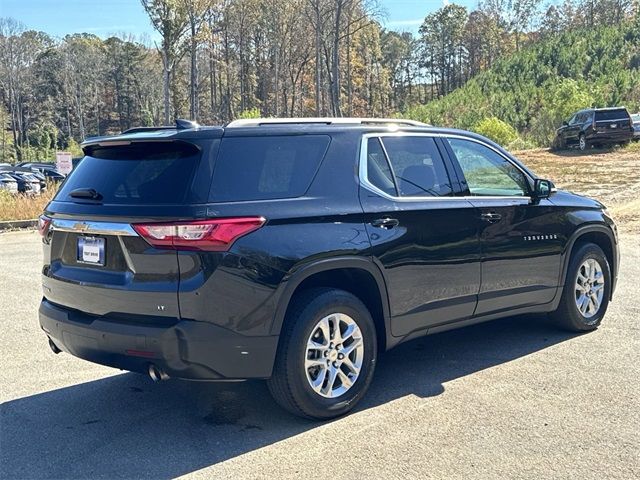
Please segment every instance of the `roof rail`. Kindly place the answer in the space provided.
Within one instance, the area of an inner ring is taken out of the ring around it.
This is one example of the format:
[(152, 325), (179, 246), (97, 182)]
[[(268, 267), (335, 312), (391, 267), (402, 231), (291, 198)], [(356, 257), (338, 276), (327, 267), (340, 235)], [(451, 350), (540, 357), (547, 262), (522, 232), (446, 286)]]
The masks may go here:
[(423, 127), (430, 125), (417, 121), (404, 119), (384, 118), (360, 118), (338, 117), (310, 117), (308, 118), (271, 118), (241, 119), (232, 121), (226, 125), (226, 128), (251, 127), (274, 125), (291, 125), (293, 124), (306, 125), (399, 125)]

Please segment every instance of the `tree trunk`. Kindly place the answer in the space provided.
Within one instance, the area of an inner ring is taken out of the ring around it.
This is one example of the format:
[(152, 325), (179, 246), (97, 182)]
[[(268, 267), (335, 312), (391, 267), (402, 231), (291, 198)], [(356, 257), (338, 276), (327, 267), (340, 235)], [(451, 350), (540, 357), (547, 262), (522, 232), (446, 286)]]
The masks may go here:
[(197, 121), (199, 108), (198, 101), (198, 84), (197, 61), (197, 52), (196, 29), (195, 19), (191, 18), (190, 57), (191, 64), (190, 75), (190, 119), (196, 121)]
[(353, 94), (351, 68), (351, 36), (349, 31), (347, 31), (346, 41), (347, 57), (347, 67), (346, 71), (347, 79), (347, 105), (348, 116), (351, 117), (353, 116)]
[(216, 116), (216, 92), (217, 94), (216, 79), (215, 60), (214, 55), (215, 55), (213, 42), (210, 47), (209, 54), (209, 62), (210, 102), (210, 108), (211, 116), (215, 118)]
[(321, 99), (320, 89), (321, 81), (321, 26), (320, 5), (320, 0), (316, 0), (314, 6), (316, 15), (315, 42), (315, 106), (316, 118), (321, 115), (320, 111)]
[(170, 71), (168, 55), (166, 46), (163, 46), (162, 52), (163, 74), (163, 84), (164, 106), (164, 124), (168, 126), (170, 123)]
[(340, 118), (342, 115), (340, 104), (340, 57), (339, 53), (340, 43), (340, 29), (343, 5), (343, 0), (338, 0), (336, 3), (336, 8), (334, 29), (333, 46), (331, 68), (331, 95), (333, 115)]

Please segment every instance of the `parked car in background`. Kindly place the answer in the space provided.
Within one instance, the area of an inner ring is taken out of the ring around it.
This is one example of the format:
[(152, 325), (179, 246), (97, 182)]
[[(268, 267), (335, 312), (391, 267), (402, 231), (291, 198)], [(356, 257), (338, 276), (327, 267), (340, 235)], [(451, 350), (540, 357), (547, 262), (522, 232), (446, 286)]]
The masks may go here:
[(34, 168), (17, 166), (0, 166), (0, 173), (16, 174), (21, 176), (32, 183), (37, 180), (39, 186), (34, 186), (33, 191), (27, 193), (33, 193), (35, 194), (40, 193), (46, 190), (48, 183), (52, 181), (45, 174)]
[(43, 167), (40, 171), (49, 181), (60, 182), (64, 181), (66, 177), (65, 175), (61, 173), (54, 169), (44, 168)]
[(41, 169), (45, 168), (48, 169), (54, 169), (56, 168), (56, 164), (52, 162), (21, 162), (16, 166), (23, 167)]
[(24, 162), (15, 166), (0, 164), (0, 171), (14, 171), (32, 173), (41, 180), (59, 182), (63, 181), (66, 177), (66, 176), (57, 171), (55, 164), (42, 162)]
[(32, 168), (30, 172), (29, 173), (39, 180), (40, 184), (40, 191), (42, 192), (46, 190), (47, 188), (47, 179), (45, 175), (38, 170), (33, 168)]
[(29, 172), (14, 172), (17, 174), (22, 176), (25, 180), (31, 184), (32, 188), (32, 194), (37, 195), (41, 194), (41, 182), (33, 173)]
[(640, 140), (640, 113), (636, 113), (636, 114), (631, 115), (632, 123), (633, 123), (634, 135), (634, 140)]
[(600, 147), (616, 144), (626, 144), (634, 138), (634, 131), (630, 114), (625, 107), (597, 108), (591, 108), (578, 111), (556, 131), (556, 135), (552, 147), (556, 149), (562, 149), (570, 147), (576, 147), (583, 151), (593, 146)]
[(8, 191), (9, 193), (16, 194), (18, 193), (18, 182), (11, 176), (5, 173), (0, 172), (0, 190)]
[[(38, 226), (43, 239), (42, 300), (39, 311), (40, 325), (54, 353), (66, 352), (89, 361), (147, 374), (155, 381), (173, 378), (219, 381), (265, 378), (276, 401), (294, 414), (314, 418), (332, 418), (352, 410), (370, 385), (379, 352), (417, 337), (517, 314), (548, 314), (563, 328), (580, 332), (598, 329), (614, 291), (619, 267), (617, 229), (602, 203), (555, 188), (551, 181), (540, 178), (496, 143), (471, 132), (431, 127), (406, 119), (240, 119), (223, 127), (176, 126), (87, 140), (82, 146), (86, 156), (46, 208)], [(397, 382), (414, 380), (400, 373)]]
[(36, 178), (34, 183), (33, 179), (27, 178), (23, 173), (10, 171), (9, 171), (3, 173), (10, 176), (17, 182), (18, 192), (23, 194), (30, 195), (35, 195), (35, 186), (36, 184), (39, 192), (40, 185), (39, 182)]

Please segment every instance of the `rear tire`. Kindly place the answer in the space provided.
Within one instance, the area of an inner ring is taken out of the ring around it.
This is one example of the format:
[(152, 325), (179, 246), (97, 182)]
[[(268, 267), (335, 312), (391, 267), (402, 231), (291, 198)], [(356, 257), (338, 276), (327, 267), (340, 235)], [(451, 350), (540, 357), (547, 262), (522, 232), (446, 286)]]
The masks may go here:
[(611, 291), (611, 277), (609, 264), (605, 255), (600, 247), (592, 243), (587, 243), (577, 247), (570, 260), (562, 295), (558, 309), (550, 315), (557, 325), (564, 329), (575, 332), (584, 332), (594, 330), (598, 328), (607, 310)]
[(266, 382), (273, 397), (282, 407), (295, 415), (313, 419), (329, 419), (346, 414), (362, 399), (371, 382), (377, 358), (377, 341), (374, 321), (364, 304), (355, 296), (345, 291), (327, 288), (313, 288), (295, 296), (289, 308), (282, 331), (272, 377)]

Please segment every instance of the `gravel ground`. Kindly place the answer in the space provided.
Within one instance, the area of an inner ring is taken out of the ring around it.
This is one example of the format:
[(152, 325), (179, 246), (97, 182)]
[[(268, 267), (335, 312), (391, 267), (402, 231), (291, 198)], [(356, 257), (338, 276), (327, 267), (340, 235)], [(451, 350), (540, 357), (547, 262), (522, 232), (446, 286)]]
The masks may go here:
[(638, 326), (640, 315), (636, 278), (640, 278), (640, 236), (627, 234), (622, 236), (622, 268), (618, 291), (602, 327), (592, 334), (574, 335), (557, 331), (545, 318), (534, 316), (501, 320), (412, 341), (382, 356), (370, 393), (354, 414), (326, 424), (297, 419), (281, 411), (271, 399), (263, 383), (210, 384), (173, 381), (157, 384), (142, 376), (95, 365), (64, 354), (53, 355), (37, 325), (37, 308), (40, 295), (39, 271), (41, 259), (39, 238), (33, 231), (0, 234), (0, 349), (0, 478), (170, 478), (184, 475), (195, 478), (353, 478), (532, 478), (628, 479), (640, 477), (640, 332)]

